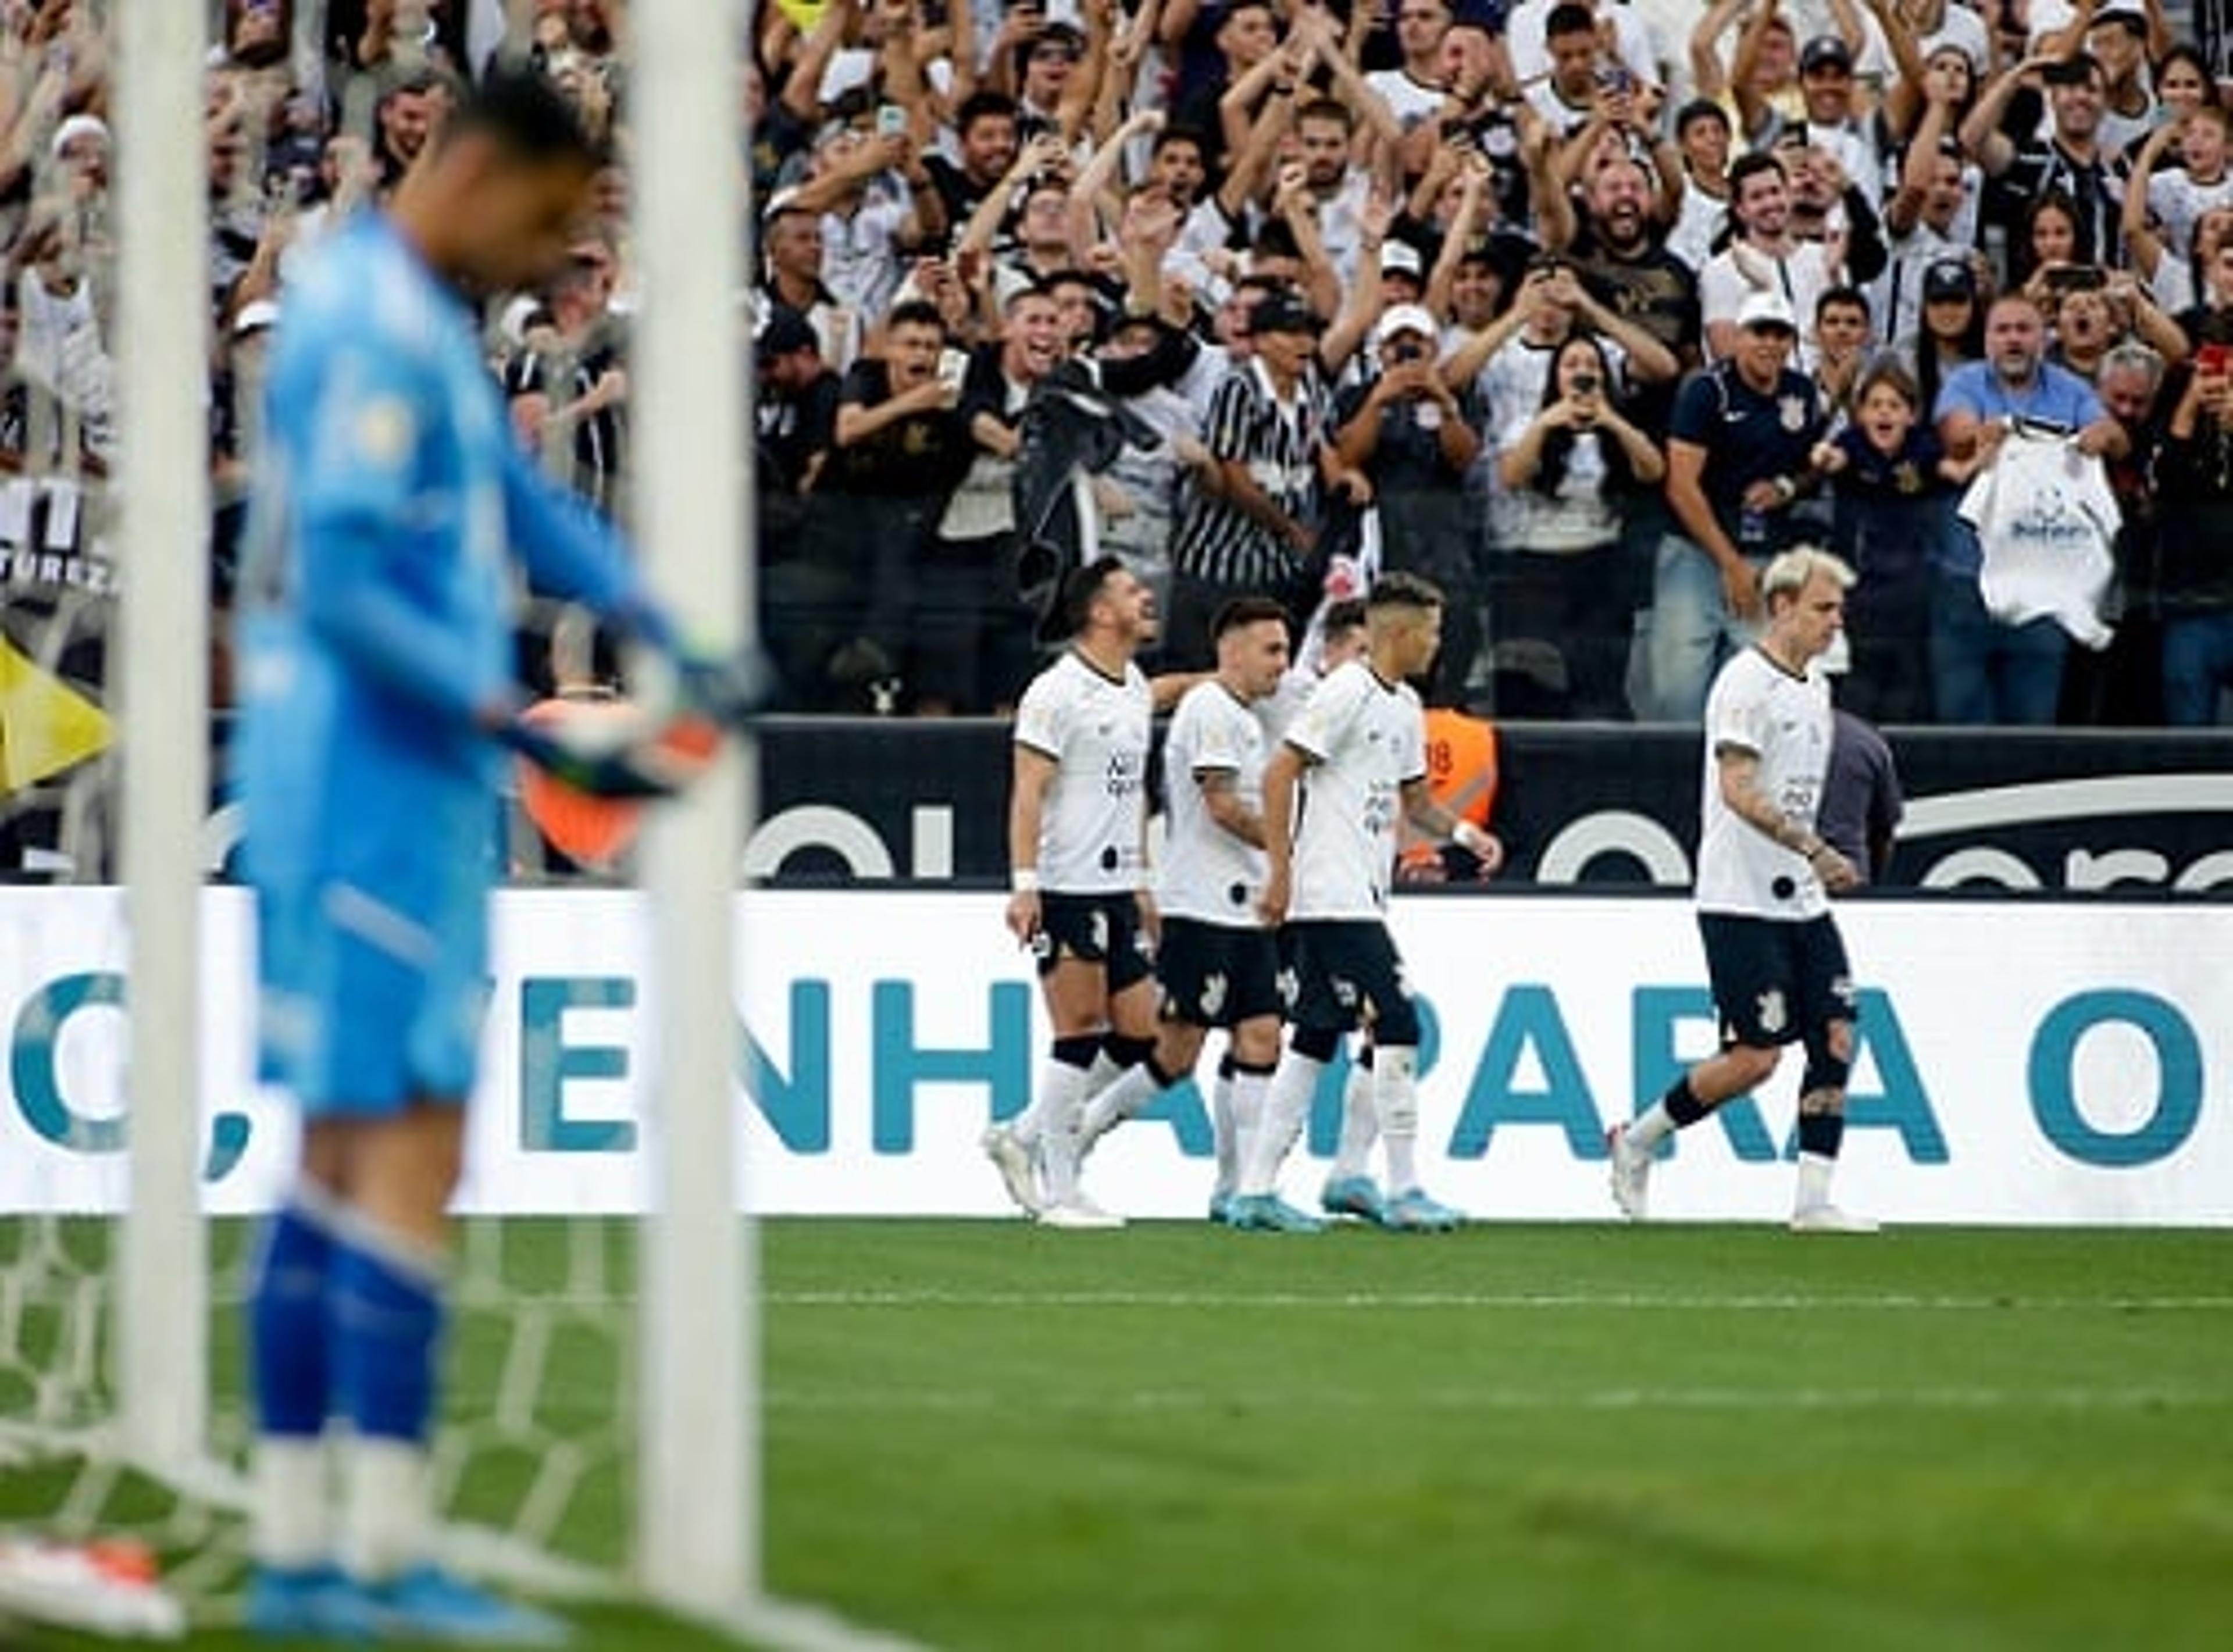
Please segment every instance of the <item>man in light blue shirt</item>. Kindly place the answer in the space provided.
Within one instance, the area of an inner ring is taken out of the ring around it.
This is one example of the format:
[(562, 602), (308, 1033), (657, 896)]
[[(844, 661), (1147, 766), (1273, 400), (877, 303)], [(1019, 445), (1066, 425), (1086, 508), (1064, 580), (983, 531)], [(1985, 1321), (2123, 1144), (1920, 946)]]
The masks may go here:
[[(1983, 558), (1974, 528), (1962, 521), (1952, 534), (1942, 536), (1937, 600), (1933, 602), (1930, 656), (1938, 721), (1968, 725), (2051, 724), (2055, 720), (2068, 639), (2054, 620), (2042, 618), (2009, 626), (1987, 614), (1978, 582)], [(1994, 302), (1986, 323), (1986, 359), (1956, 368), (1943, 385), (1934, 413), (1948, 455), (1960, 461), (1981, 452), (1989, 459), (2015, 420), (2074, 433), (2080, 452), (2113, 459), (2125, 456), (2131, 439), (2084, 379), (2045, 360), (2046, 323), (2034, 300), (2012, 292)]]

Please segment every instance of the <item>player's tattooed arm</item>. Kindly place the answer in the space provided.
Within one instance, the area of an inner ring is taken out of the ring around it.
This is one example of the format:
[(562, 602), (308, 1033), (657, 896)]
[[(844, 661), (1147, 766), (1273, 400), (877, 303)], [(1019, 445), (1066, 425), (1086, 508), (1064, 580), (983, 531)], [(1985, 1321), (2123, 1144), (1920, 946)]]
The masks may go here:
[(1266, 842), (1264, 822), (1259, 812), (1248, 806), (1240, 793), (1233, 771), (1208, 770), (1196, 775), (1206, 810), (1220, 827), (1253, 847), (1264, 848)]
[(1817, 833), (1810, 823), (1784, 811), (1760, 784), (1758, 753), (1742, 746), (1725, 743), (1715, 748), (1716, 773), (1722, 797), (1731, 811), (1782, 848), (1803, 858), (1830, 890), (1845, 890), (1857, 886), (1859, 877), (1850, 861)]
[(1484, 874), (1494, 870), (1502, 862), (1502, 845), (1495, 836), (1446, 807), (1436, 798), (1424, 777), (1405, 782), (1403, 791), (1406, 818), (1413, 828), (1431, 839), (1453, 843), (1475, 855), (1483, 863)]

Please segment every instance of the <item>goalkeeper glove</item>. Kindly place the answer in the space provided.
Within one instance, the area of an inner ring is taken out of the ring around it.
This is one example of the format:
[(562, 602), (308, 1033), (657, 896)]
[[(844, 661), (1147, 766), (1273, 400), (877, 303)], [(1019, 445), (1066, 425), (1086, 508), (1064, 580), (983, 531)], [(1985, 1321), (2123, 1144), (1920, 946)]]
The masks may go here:
[(765, 708), (773, 696), (776, 683), (767, 655), (754, 647), (724, 658), (682, 651), (674, 655), (681, 703), (724, 728), (735, 728)]
[(705, 654), (687, 642), (666, 613), (649, 600), (638, 600), (611, 615), (612, 622), (665, 657), (675, 672), (680, 701), (725, 728), (735, 727), (765, 708), (773, 697), (777, 685), (772, 666), (764, 653), (755, 647), (726, 656)]
[(679, 718), (656, 727), (630, 720), (623, 723), (574, 721), (515, 716), (498, 729), (498, 739), (564, 786), (591, 797), (613, 799), (654, 799), (674, 795), (704, 768), (710, 731), (700, 718)]

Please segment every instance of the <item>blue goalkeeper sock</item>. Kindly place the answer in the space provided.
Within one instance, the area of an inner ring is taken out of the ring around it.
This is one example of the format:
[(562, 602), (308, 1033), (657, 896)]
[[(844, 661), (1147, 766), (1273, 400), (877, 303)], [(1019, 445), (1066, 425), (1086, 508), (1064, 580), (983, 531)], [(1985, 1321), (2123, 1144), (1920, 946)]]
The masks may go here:
[(331, 1360), (328, 1337), (329, 1295), (335, 1246), (333, 1204), (314, 1187), (298, 1189), (272, 1219), (264, 1233), (247, 1312), (258, 1439), (253, 1457), (252, 1546), (259, 1563), (277, 1570), (298, 1572), (328, 1564), (332, 1558), (331, 1517), (324, 1434), (332, 1402)]
[(426, 1450), (433, 1420), (436, 1361), (444, 1318), (439, 1259), (426, 1247), (355, 1217), (335, 1248), (332, 1334), (339, 1402), (352, 1427), (347, 1500), (350, 1571), (365, 1581), (385, 1581), (423, 1561), (429, 1517)]

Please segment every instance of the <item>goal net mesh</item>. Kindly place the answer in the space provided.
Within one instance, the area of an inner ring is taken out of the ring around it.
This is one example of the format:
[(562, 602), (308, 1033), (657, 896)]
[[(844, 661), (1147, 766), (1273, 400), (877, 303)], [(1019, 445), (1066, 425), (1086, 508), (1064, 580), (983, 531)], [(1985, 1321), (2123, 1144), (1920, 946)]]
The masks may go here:
[[(239, 823), (214, 796), (204, 845), (211, 943), (204, 1000), (209, 1277), (178, 1282), (206, 1304), (212, 1367), (174, 1377), (209, 1384), (210, 1420), (200, 1461), (158, 1484), (126, 1464), (119, 1439), (118, 1267), (129, 1104), (123, 999), (128, 944), (116, 831), (118, 783), (128, 766), (111, 689), (120, 591), (131, 576), (113, 553), (118, 444), (115, 167), (130, 165), (102, 116), (114, 85), (115, 0), (9, 10), (0, 43), (0, 95), (28, 163), (0, 225), (11, 254), (0, 333), (0, 980), (8, 1019), (10, 1096), (0, 1114), (0, 1528), (66, 1539), (132, 1536), (154, 1547), (199, 1618), (221, 1621), (245, 1562), (244, 1469), (251, 1428), (241, 1317), (261, 1212), (284, 1186), (284, 1102), (254, 1091), (246, 1022), (251, 1004), (244, 893), (225, 885)], [(444, 1419), (433, 1461), (445, 1558), (470, 1571), (544, 1589), (614, 1587), (628, 1576), (635, 1522), (636, 1222), (628, 1217), (536, 1215), (463, 1219), (453, 1260)], [(342, 218), (378, 197), (440, 108), (453, 55), (493, 43), (436, 29), (406, 0), (376, 64), (348, 64), (363, 45), (321, 37), (323, 4), (226, 5), (208, 77), (211, 533), (212, 778), (222, 786), (230, 662), (224, 640), (269, 327), (293, 259)], [(547, 292), (488, 309), (488, 354), (519, 435), (600, 509), (625, 517), (631, 474), (624, 376), (634, 292), (624, 178), (613, 178), (570, 262), (563, 303)], [(523, 603), (521, 675), (541, 693), (610, 693), (614, 651), (572, 615)], [(625, 847), (566, 855), (515, 806), (503, 844), (517, 881), (634, 887), (633, 852)], [(592, 40), (537, 57), (604, 119), (628, 68), (614, 42)], [(179, 524), (179, 555), (202, 554), (197, 524)], [(51, 32), (16, 26), (24, 11), (61, 19)]]

